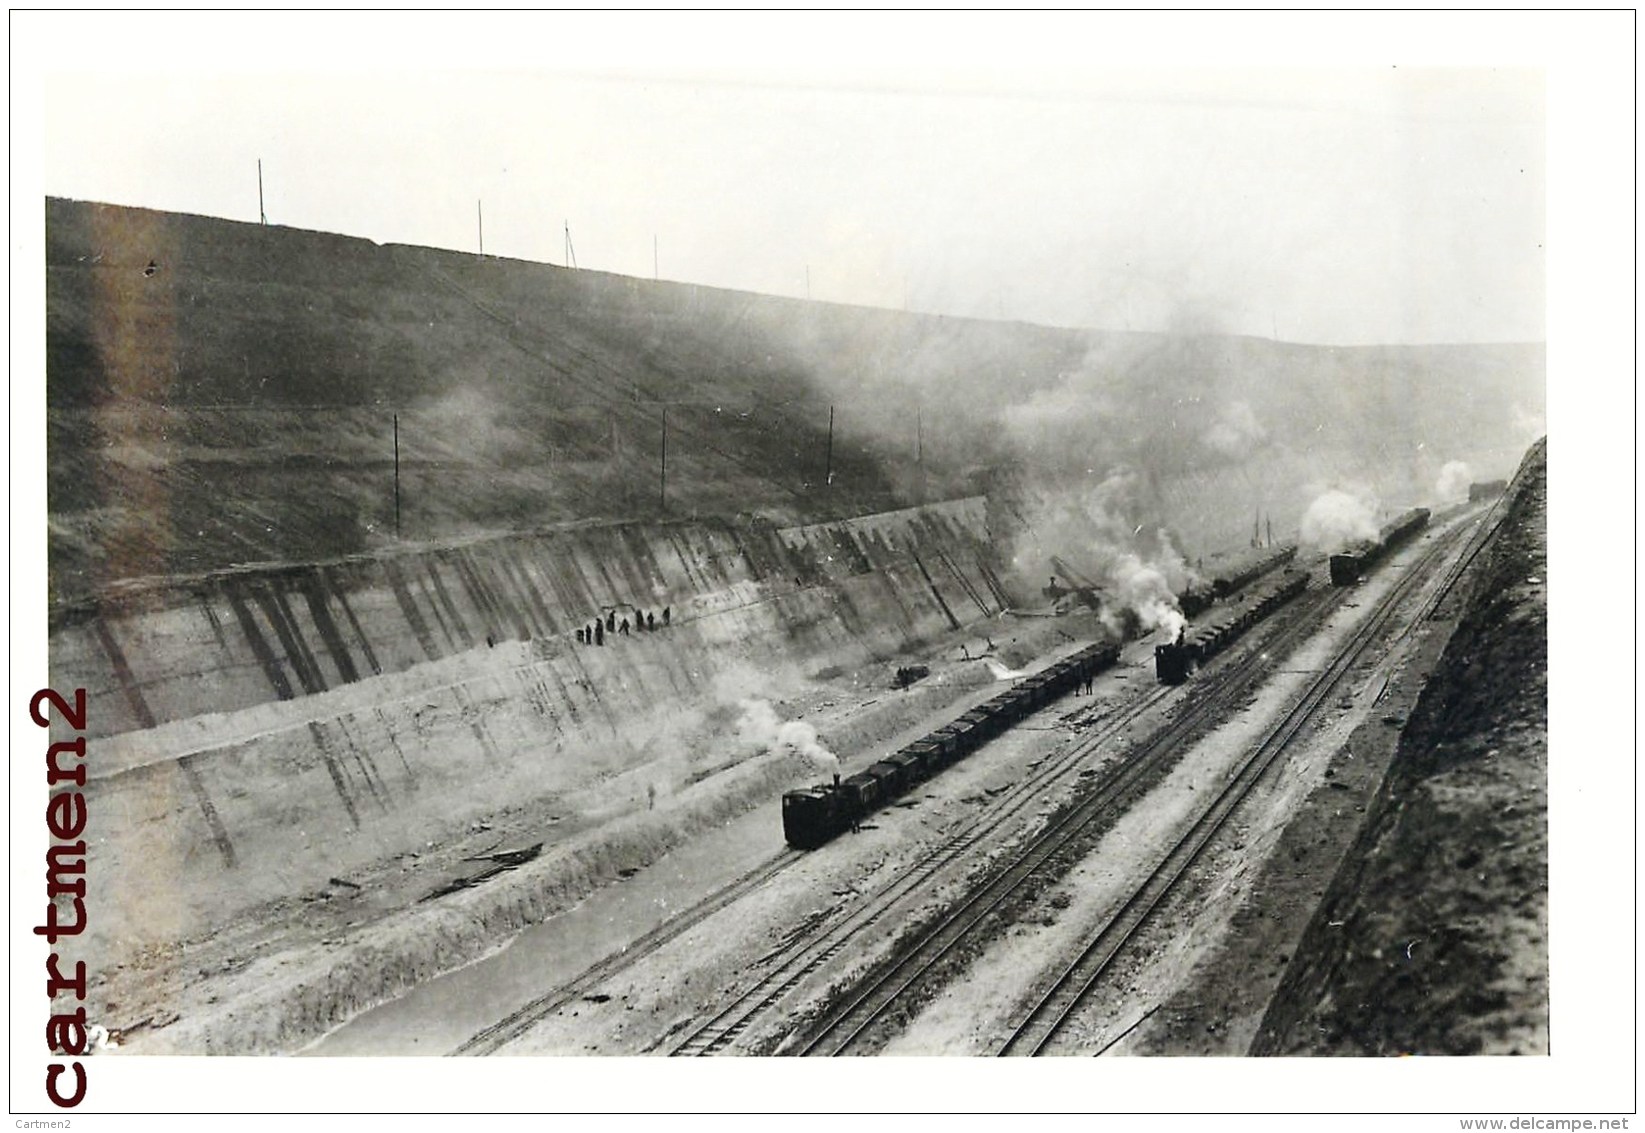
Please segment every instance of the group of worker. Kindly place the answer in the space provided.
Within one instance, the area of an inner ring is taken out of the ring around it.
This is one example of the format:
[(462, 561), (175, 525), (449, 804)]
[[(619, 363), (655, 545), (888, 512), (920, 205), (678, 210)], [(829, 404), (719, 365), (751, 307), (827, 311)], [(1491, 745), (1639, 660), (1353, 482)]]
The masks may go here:
[[(632, 628), (628, 616), (619, 617), (614, 607), (607, 610), (604, 619), (596, 618), (587, 626), (575, 630), (578, 644), (603, 646), (607, 636), (628, 636)], [(632, 629), (637, 632), (654, 632), (661, 627), (666, 628), (671, 624), (671, 607), (665, 606), (662, 610), (660, 620), (656, 614), (635, 609)]]

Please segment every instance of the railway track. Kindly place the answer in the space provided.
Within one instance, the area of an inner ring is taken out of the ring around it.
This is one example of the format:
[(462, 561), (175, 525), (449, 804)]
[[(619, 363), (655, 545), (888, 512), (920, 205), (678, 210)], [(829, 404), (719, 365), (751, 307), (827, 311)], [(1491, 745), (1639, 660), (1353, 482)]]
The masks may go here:
[[(1252, 752), (1206, 810), (1096, 936), (1036, 1000), (997, 1053), (1001, 1056), (1033, 1056), (1047, 1051), (1127, 943), (1135, 936), (1162, 901), (1169, 895), (1241, 803), (1298, 734), (1342, 684), (1374, 642), (1382, 636), (1395, 612), (1426, 579), (1426, 568), (1447, 550), (1449, 541), (1437, 543), (1401, 577), (1342, 651)], [(1442, 602), (1497, 527), (1482, 525), (1411, 623), (1424, 619)]]
[[(1086, 786), (1078, 797), (1039, 831), (1020, 855), (979, 879), (965, 898), (922, 934), (903, 955), (861, 984), (845, 1004), (832, 1010), (793, 1053), (828, 1054), (847, 1052), (904, 994), (1003, 904), (1052, 873), (1060, 873), (1059, 858), (1076, 841), (1102, 820), (1117, 816), (1128, 803), (1134, 790), (1167, 765), (1185, 738), (1214, 722), (1227, 707), (1248, 695), (1268, 674), (1262, 666), (1235, 667), (1218, 665), (1219, 676), (1196, 684), (1178, 715), (1122, 761)], [(1255, 652), (1282, 653), (1312, 630), (1317, 619), (1343, 599), (1340, 592), (1319, 589), (1306, 596), (1277, 629), (1250, 635), (1245, 655)], [(1174, 690), (1161, 687), (1121, 723), (1126, 724)], [(1118, 727), (1091, 741), (1079, 754), (1081, 760), (1119, 731)], [(1030, 794), (1037, 797), (1047, 784), (1039, 779), (1029, 785)]]
[[(670, 1051), (678, 1055), (713, 1054), (732, 1044), (757, 1017), (869, 927), (883, 919), (901, 901), (1021, 813), (1047, 789), (1075, 772), (1092, 754), (1171, 693), (1171, 689), (1160, 687), (1130, 706), (1093, 736), (1083, 737), (1066, 751), (1048, 756), (1034, 774), (1013, 787), (1006, 797), (949, 839), (939, 851), (874, 895), (869, 904), (851, 912), (844, 920), (816, 927), (811, 940), (791, 945), (783, 962), (693, 1031)], [(650, 931), (622, 952), (603, 958), (571, 979), (464, 1041), (452, 1055), (490, 1054), (527, 1033), (545, 1018), (623, 970), (648, 957), (705, 920), (749, 894), (804, 857), (803, 853), (787, 849)], [(1223, 702), (1245, 695), (1256, 681), (1236, 678), (1224, 695), (1194, 703), (1194, 688), (1176, 732), (1198, 725)], [(1281, 650), (1313, 616), (1298, 615), (1291, 629), (1257, 647)], [(1119, 790), (1137, 774), (1125, 775), (1123, 766), (1095, 782)], [(1341, 595), (1326, 591), (1313, 602), (1314, 613), (1341, 600)]]
[(452, 1051), (452, 1055), (486, 1055), (524, 1035), (552, 1012), (577, 999), (623, 969), (647, 957), (709, 917), (757, 889), (805, 856), (801, 851), (786, 848), (701, 901), (657, 926), (620, 952), (605, 957), (560, 986), (530, 1002), (503, 1019), (470, 1037)]
[[(613, 976), (653, 954), (711, 916), (760, 888), (779, 873), (804, 859), (804, 852), (785, 847), (782, 851), (645, 934), (621, 952), (606, 957), (593, 964), (567, 982), (534, 999), (501, 1020), (467, 1039), (450, 1053), (455, 1056), (478, 1056), (490, 1054), (519, 1038), (563, 1006), (583, 996)], [(1128, 715), (1119, 726), (1129, 721)], [(1153, 695), (1150, 704), (1159, 698)], [(955, 855), (966, 847), (954, 850)]]
[(1093, 737), (1084, 737), (1063, 753), (1050, 755), (1035, 771), (1011, 787), (1005, 797), (949, 838), (916, 868), (901, 875), (841, 920), (819, 927), (808, 941), (787, 943), (783, 960), (670, 1050), (673, 1056), (703, 1056), (717, 1053), (732, 1043), (764, 1012), (847, 945), (894, 910), (901, 901), (1035, 803), (1040, 793), (1076, 770), (1094, 752), (1169, 694), (1170, 689), (1158, 689), (1131, 705)]
[[(802, 1054), (844, 1054), (858, 1051), (923, 982), (991, 921), (1003, 921), (1003, 910), (1058, 878), (1082, 856), (1081, 849), (1127, 804), (1133, 786), (1167, 763), (1188, 739), (1271, 676), (1266, 665), (1233, 669), (1225, 667), (1215, 685), (1202, 677), (1196, 686), (1200, 696), (1111, 775), (1071, 804), (1024, 848), (1019, 856), (988, 878), (888, 964), (835, 1006), (795, 1050)], [(1314, 629), (1319, 619), (1342, 602), (1348, 591), (1333, 589), (1320, 593), (1302, 614), (1294, 616), (1284, 630), (1244, 652), (1284, 653)], [(1440, 543), (1428, 554), (1437, 555), (1447, 543)]]

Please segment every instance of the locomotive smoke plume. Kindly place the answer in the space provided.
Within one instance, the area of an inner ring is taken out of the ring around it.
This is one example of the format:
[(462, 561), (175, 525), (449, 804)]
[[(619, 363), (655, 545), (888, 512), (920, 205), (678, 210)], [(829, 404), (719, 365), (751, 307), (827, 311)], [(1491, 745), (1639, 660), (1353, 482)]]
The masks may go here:
[(1020, 459), (1047, 474), (1089, 474), (1093, 468), (1127, 466), (1152, 479), (1198, 469), (1222, 468), (1243, 462), (1271, 444), (1270, 431), (1245, 384), (1236, 376), (1216, 319), (1207, 310), (1179, 310), (1171, 334), (1160, 336), (1105, 336), (1094, 340), (1080, 362), (999, 409), (1002, 436)]
[(1302, 518), (1299, 535), (1301, 542), (1327, 552), (1336, 551), (1358, 540), (1374, 539), (1378, 533), (1373, 503), (1339, 489), (1332, 489), (1317, 497), (1309, 506)]
[[(1115, 582), (1115, 596), (1124, 608), (1134, 612), (1144, 630), (1165, 629), (1169, 637), (1174, 637), (1186, 624), (1186, 619), (1178, 607), (1177, 600), (1165, 573), (1159, 566), (1143, 562), (1134, 555), (1123, 555), (1109, 575)], [(1118, 625), (1109, 629), (1119, 630)]]
[(1464, 461), (1454, 460), (1445, 464), (1442, 468), (1435, 488), (1437, 499), (1441, 502), (1457, 502), (1467, 498), (1470, 485), (1473, 481), (1473, 474), (1469, 465)]
[(1017, 576), (1038, 591), (1056, 553), (1103, 591), (1105, 623), (1118, 632), (1161, 629), (1174, 636), (1185, 624), (1176, 596), (1198, 579), (1167, 523), (1190, 522), (1198, 539), (1221, 538), (1222, 514), (1212, 524), (1183, 511), (1180, 488), (1183, 481), (1211, 481), (1225, 498), (1257, 495), (1246, 469), (1251, 461), (1276, 451), (1261, 387), (1242, 381), (1213, 310), (1179, 309), (1166, 336), (1108, 336), (1097, 340), (1079, 364), (1002, 412), (1003, 434), (1037, 482), (1038, 499), (1023, 510), (1025, 533), (1014, 548), (1013, 563)]
[(839, 760), (819, 739), (815, 730), (810, 724), (798, 720), (780, 721), (773, 707), (767, 700), (748, 697), (740, 702), (741, 714), (735, 724), (735, 734), (738, 742), (755, 750), (796, 754), (826, 774), (837, 775), (840, 770)]
[[(1013, 548), (1012, 570), (1027, 583), (1055, 569), (1048, 564), (1052, 555), (1062, 556), (1074, 570), (1082, 571), (1102, 591), (1104, 621), (1112, 632), (1123, 634), (1127, 628), (1166, 629), (1174, 635), (1185, 623), (1175, 595), (1197, 579), (1168, 530), (1152, 520), (1159, 510), (1148, 489), (1145, 475), (1126, 467), (1108, 474), (1094, 487), (1064, 491), (1041, 497), (1026, 508), (1025, 528)], [(1061, 578), (1061, 585), (1074, 584), (1075, 579)]]
[(1201, 439), (1207, 448), (1233, 461), (1244, 460), (1256, 449), (1268, 442), (1267, 431), (1258, 420), (1249, 402), (1242, 400), (1233, 400), (1226, 404), (1215, 422), (1206, 430)]

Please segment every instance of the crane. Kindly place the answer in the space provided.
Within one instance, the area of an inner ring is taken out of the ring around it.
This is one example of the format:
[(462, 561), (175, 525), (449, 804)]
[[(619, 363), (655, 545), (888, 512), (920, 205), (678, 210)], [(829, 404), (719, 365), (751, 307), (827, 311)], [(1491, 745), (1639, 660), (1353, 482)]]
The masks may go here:
[(1100, 586), (1070, 566), (1061, 556), (1051, 555), (1050, 563), (1054, 570), (1070, 584), (1068, 587), (1059, 586), (1054, 575), (1051, 585), (1043, 589), (1049, 599), (1055, 601), (1067, 594), (1072, 594), (1081, 602), (1095, 610), (1101, 607)]

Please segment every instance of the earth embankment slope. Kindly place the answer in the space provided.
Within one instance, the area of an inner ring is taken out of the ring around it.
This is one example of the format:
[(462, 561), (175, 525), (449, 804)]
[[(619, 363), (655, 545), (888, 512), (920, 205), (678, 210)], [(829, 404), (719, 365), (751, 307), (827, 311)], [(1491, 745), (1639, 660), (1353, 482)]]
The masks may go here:
[(815, 303), (148, 210), (50, 199), (46, 206), (50, 576), (54, 603), (83, 601), (121, 580), (211, 571), (244, 562), (307, 563), (393, 547), (588, 520), (755, 513), (782, 524), (836, 518), (979, 492), (1001, 466), (1086, 477), (1123, 465), (1144, 471), (1157, 520), (1210, 547), (1244, 539), (1257, 506), (1286, 529), (1324, 482), (1365, 483), (1391, 503), (1421, 495), (1449, 459), (1501, 476), (1534, 435), (1543, 411), (1541, 345), (1318, 347), (1212, 334), (1158, 335), (1051, 328)]
[(1544, 1054), (1548, 1051), (1547, 596), (1545, 443), (1536, 445), (1511, 486), (1506, 519), (1478, 570), (1469, 606), (1401, 737), (1398, 752), (1356, 845), (1323, 900), (1252, 1045), (1255, 1055)]
[[(829, 442), (829, 399), (794, 353), (773, 343), (771, 327), (811, 316), (872, 325), (898, 317), (809, 304), (341, 237), (134, 209), (55, 201), (48, 203), (48, 374), (52, 588), (59, 600), (81, 597), (116, 579), (201, 572), (245, 562), (311, 562), (391, 546), (597, 519), (756, 512), (787, 523), (887, 510), (914, 499), (893, 482), (911, 477), (841, 427)], [(958, 495), (950, 467), (933, 460), (922, 471), (930, 498)], [(994, 353), (1022, 345), (1024, 335), (995, 335)], [(916, 439), (910, 428), (903, 465), (914, 465)]]
[(990, 565), (982, 501), (973, 499), (838, 523), (785, 529), (717, 523), (637, 524), (485, 541), (454, 548), (307, 567), (232, 572), (200, 580), (156, 605), (99, 614), (59, 629), (51, 639), (54, 683), (87, 689), (99, 754), (86, 788), (93, 805), (120, 816), (93, 852), (110, 917), (133, 940), (149, 935), (143, 911), (162, 901), (187, 920), (325, 882), (325, 878), (509, 806), (643, 773), (608, 792), (613, 804), (630, 805), (647, 784), (665, 791), (764, 749), (729, 734), (740, 704), (849, 666), (888, 686), (897, 658), (917, 653), (945, 634), (998, 615), (1008, 600)]

